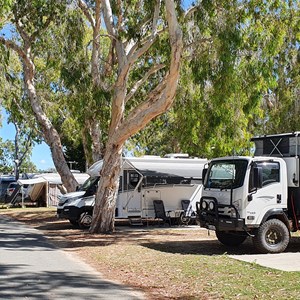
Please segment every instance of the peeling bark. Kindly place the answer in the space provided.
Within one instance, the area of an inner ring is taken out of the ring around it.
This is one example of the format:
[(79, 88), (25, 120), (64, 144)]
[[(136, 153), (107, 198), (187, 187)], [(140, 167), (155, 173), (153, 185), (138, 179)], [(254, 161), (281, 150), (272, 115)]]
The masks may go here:
[[(137, 107), (125, 118), (125, 105), (127, 101), (135, 91), (133, 89), (127, 96), (127, 79), (132, 66), (151, 46), (154, 42), (157, 31), (158, 13), (160, 5), (160, 1), (158, 0), (156, 6), (153, 18), (152, 29), (152, 34), (141, 47), (133, 46), (126, 56), (125, 46), (118, 37), (117, 30), (114, 26), (111, 8), (109, 0), (104, 0), (103, 4), (106, 27), (110, 35), (115, 42), (118, 62), (118, 76), (114, 88), (114, 92), (112, 102), (112, 117), (104, 160), (103, 168), (101, 172), (101, 178), (96, 196), (96, 201), (94, 209), (94, 213), (90, 232), (95, 233), (109, 233), (114, 231), (114, 218), (121, 166), (121, 155), (126, 139), (147, 125), (150, 120), (167, 110), (173, 102), (179, 77), (179, 71), (182, 48), (182, 33), (177, 20), (174, 0), (166, 0), (166, 14), (171, 50), (171, 61), (169, 71), (160, 84), (149, 93), (148, 97), (142, 104)], [(139, 82), (135, 85), (138, 89)]]
[(114, 221), (116, 202), (119, 184), (119, 176), (121, 168), (122, 147), (116, 147), (112, 145), (108, 148), (104, 157), (105, 164), (100, 174), (101, 176), (101, 180), (96, 196), (96, 200), (94, 210), (93, 220), (90, 228), (90, 232), (95, 233), (110, 233), (114, 231)]
[(24, 75), (25, 81), (25, 85), (27, 89), (32, 108), (35, 115), (37, 121), (41, 128), (45, 142), (49, 145), (55, 167), (57, 171), (60, 175), (63, 183), (68, 192), (76, 190), (77, 182), (74, 176), (71, 172), (68, 166), (64, 156), (61, 143), (60, 138), (58, 133), (44, 112), (38, 100), (34, 84), (34, 73), (32, 67), (31, 69), (25, 66), (25, 71)]

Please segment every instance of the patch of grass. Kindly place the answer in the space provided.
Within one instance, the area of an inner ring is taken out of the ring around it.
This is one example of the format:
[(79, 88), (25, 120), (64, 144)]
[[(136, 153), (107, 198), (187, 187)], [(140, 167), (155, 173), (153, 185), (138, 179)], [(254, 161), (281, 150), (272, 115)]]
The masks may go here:
[(170, 254), (149, 249), (135, 245), (128, 245), (120, 247), (116, 245), (112, 248), (97, 248), (89, 249), (90, 254), (89, 261), (95, 260), (102, 265), (109, 265), (111, 269), (110, 272), (119, 274), (119, 278), (123, 278), (124, 283), (132, 284), (138, 276), (139, 287), (145, 289), (160, 289), (163, 294), (163, 298), (174, 297), (179, 296), (179, 300), (183, 297), (193, 297), (196, 299), (202, 299), (201, 296), (219, 299), (299, 299), (300, 295), (300, 287), (298, 283), (299, 277), (299, 272), (288, 272), (278, 271), (262, 267), (258, 265), (233, 260), (226, 255), (206, 256), (208, 255), (192, 255)]
[[(179, 299), (183, 300), (216, 299), (300, 299), (300, 287), (298, 283), (300, 272), (284, 272), (262, 267), (254, 263), (247, 263), (235, 260), (229, 257), (227, 253), (232, 254), (229, 249), (219, 243), (213, 234), (207, 236), (207, 231), (196, 228), (167, 228), (145, 227), (138, 229), (134, 229), (126, 227), (118, 227), (115, 234), (109, 235), (92, 235), (85, 231), (73, 228), (68, 222), (57, 221), (55, 217), (55, 210), (30, 208), (0, 211), (0, 214), (8, 214), (37, 228), (42, 229), (45, 235), (55, 244), (66, 250), (74, 252), (81, 258), (98, 270), (106, 277), (145, 291), (148, 299)], [(234, 254), (244, 254), (253, 251), (252, 243), (246, 241), (239, 249), (234, 250)]]

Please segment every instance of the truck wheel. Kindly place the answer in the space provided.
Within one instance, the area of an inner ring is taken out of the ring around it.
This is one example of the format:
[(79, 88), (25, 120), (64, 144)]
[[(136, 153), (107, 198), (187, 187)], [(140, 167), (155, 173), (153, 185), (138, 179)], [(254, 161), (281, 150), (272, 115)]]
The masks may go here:
[(246, 235), (239, 234), (235, 233), (231, 233), (220, 231), (216, 231), (216, 235), (219, 241), (224, 245), (233, 247), (238, 246), (244, 242), (247, 237)]
[(73, 226), (77, 227), (78, 226), (78, 222), (74, 220), (69, 219), (69, 221)]
[(185, 213), (181, 213), (180, 215), (179, 222), (180, 225), (188, 225), (190, 223), (191, 219), (191, 217), (185, 215)]
[(92, 216), (90, 212), (83, 212), (80, 216), (78, 223), (80, 228), (82, 229), (86, 229), (90, 227), (92, 220)]
[(279, 253), (284, 251), (289, 243), (290, 237), (289, 231), (285, 224), (281, 221), (277, 219), (270, 219), (264, 223), (260, 226), (257, 233), (253, 238), (253, 243), (256, 249), (261, 253)]

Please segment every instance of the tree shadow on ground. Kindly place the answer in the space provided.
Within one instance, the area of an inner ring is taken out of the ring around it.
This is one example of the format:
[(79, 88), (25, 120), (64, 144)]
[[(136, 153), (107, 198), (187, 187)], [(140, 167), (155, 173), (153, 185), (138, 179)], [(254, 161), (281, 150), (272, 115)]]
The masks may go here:
[(74, 300), (89, 299), (126, 299), (130, 300), (141, 299), (130, 293), (127, 294), (131, 289), (124, 286), (116, 284), (112, 282), (98, 278), (93, 274), (88, 274), (85, 272), (76, 272), (76, 273), (65, 271), (36, 271), (24, 272), (28, 266), (21, 264), (12, 264), (4, 266), (0, 265), (0, 299), (31, 299), (35, 300), (52, 299), (70, 299)]
[(70, 299), (74, 300), (89, 299), (141, 299), (141, 297), (133, 294), (131, 288), (103, 279), (90, 267), (79, 261), (74, 261), (74, 258), (64, 253), (47, 241), (42, 234), (32, 228), (26, 227), (22, 223), (13, 221), (7, 218), (1, 218), (0, 223), (0, 299)]
[[(177, 254), (190, 255), (221, 255), (225, 254), (232, 255), (255, 254), (258, 254), (252, 243), (251, 238), (247, 238), (245, 242), (237, 247), (232, 247), (226, 246), (222, 244), (217, 240), (213, 240), (187, 241), (175, 241), (155, 242), (141, 243), (142, 246), (158, 251)], [(285, 252), (300, 252), (300, 237), (292, 237), (290, 243)]]

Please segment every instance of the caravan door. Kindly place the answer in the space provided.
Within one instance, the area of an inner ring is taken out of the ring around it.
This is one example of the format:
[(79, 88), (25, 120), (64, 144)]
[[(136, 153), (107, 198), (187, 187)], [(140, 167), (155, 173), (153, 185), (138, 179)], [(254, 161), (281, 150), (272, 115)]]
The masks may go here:
[(117, 217), (125, 218), (130, 217), (141, 217), (142, 213), (142, 192), (141, 194), (142, 175), (134, 170), (124, 170), (123, 174), (120, 178), (120, 186), (118, 198), (118, 206), (117, 204), (118, 210)]

